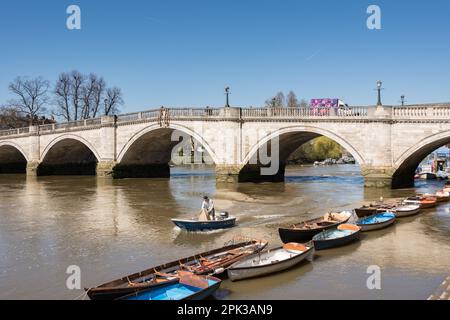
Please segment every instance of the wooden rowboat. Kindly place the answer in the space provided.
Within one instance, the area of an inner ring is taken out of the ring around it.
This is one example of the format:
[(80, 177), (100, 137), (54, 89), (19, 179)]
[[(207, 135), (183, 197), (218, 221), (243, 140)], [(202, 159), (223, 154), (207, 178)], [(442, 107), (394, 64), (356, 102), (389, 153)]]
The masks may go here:
[(288, 269), (298, 264), (303, 260), (312, 258), (314, 254), (314, 247), (311, 242), (305, 245), (297, 243), (289, 243), (275, 249), (267, 250), (248, 257), (232, 265), (228, 270), (228, 277), (233, 281), (256, 277), (262, 276)]
[(146, 289), (120, 298), (120, 300), (178, 300), (202, 300), (214, 293), (221, 285), (221, 280), (215, 277), (209, 276), (200, 276), (187, 272), (180, 271), (178, 280), (174, 282), (168, 282), (159, 286)]
[(318, 250), (326, 249), (340, 246), (345, 245), (352, 242), (360, 239), (361, 229), (359, 226), (352, 224), (341, 224), (335, 229), (329, 229), (322, 232), (318, 234), (313, 237), (313, 241), (315, 249)]
[(287, 243), (294, 242), (299, 243), (306, 242), (311, 240), (313, 236), (319, 233), (324, 230), (332, 228), (337, 226), (348, 221), (353, 213), (346, 211), (338, 213), (327, 213), (322, 217), (313, 219), (298, 223), (288, 227), (281, 227), (278, 229), (280, 237), (283, 243)]
[(395, 208), (392, 212), (395, 213), (396, 217), (405, 217), (414, 215), (420, 212), (421, 208), (420, 204), (411, 204), (409, 205), (402, 205)]
[(190, 231), (203, 231), (223, 229), (234, 227), (236, 222), (236, 217), (231, 216), (225, 219), (213, 220), (203, 221), (184, 219), (171, 219), (172, 222), (178, 227), (185, 230)]
[(360, 218), (373, 215), (377, 213), (380, 213), (388, 211), (394, 209), (396, 206), (396, 204), (392, 204), (382, 203), (380, 204), (375, 204), (365, 205), (359, 208), (354, 209), (357, 216)]
[(403, 203), (406, 204), (420, 204), (421, 208), (422, 209), (431, 208), (436, 206), (437, 204), (437, 198), (433, 196), (425, 197), (421, 196), (417, 196), (415, 197), (410, 197), (404, 200)]
[(383, 212), (385, 213), (380, 213), (370, 216), (358, 219), (356, 223), (361, 229), (361, 231), (368, 231), (381, 229), (391, 225), (395, 222), (396, 216), (394, 213), (390, 212)]
[(127, 295), (136, 293), (149, 288), (159, 286), (167, 282), (175, 283), (178, 279), (178, 271), (188, 271), (198, 275), (222, 275), (228, 267), (234, 263), (246, 257), (262, 250), (267, 246), (267, 241), (252, 240), (246, 241), (229, 245), (209, 251), (200, 253), (192, 256), (157, 266), (108, 282), (96, 287), (85, 289), (90, 299), (95, 300), (112, 300)]

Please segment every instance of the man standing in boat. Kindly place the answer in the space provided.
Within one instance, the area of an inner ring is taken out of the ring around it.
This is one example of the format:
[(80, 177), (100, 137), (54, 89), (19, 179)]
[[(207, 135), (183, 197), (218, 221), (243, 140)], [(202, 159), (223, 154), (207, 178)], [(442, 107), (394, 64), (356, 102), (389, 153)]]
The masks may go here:
[(204, 212), (209, 220), (215, 220), (215, 210), (213, 200), (208, 198), (208, 196), (204, 196), (203, 198), (204, 200), (202, 204), (202, 212)]

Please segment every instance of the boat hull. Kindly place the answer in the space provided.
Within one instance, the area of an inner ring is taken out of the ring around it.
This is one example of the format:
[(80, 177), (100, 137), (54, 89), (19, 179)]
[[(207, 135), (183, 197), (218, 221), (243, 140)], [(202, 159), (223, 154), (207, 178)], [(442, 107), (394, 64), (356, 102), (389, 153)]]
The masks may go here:
[(408, 210), (394, 210), (394, 215), (395, 213), (396, 217), (406, 217), (415, 215), (419, 213), (420, 211), (420, 204), (416, 209)]
[(355, 232), (348, 236), (335, 239), (317, 240), (313, 239), (315, 250), (320, 250), (329, 249), (331, 248), (343, 246), (358, 240), (360, 239), (361, 231), (362, 230)]
[(280, 238), (283, 243), (287, 243), (294, 242), (300, 243), (309, 241), (317, 234), (323, 231), (324, 230), (335, 227), (337, 225), (331, 225), (329, 226), (315, 229), (305, 230), (294, 229), (286, 228), (279, 228), (278, 230)]
[(378, 212), (378, 208), (356, 208), (354, 209), (357, 216), (361, 218), (362, 217), (364, 217), (372, 215), (377, 213)]
[(382, 229), (387, 227), (391, 225), (395, 222), (395, 218), (388, 220), (383, 222), (371, 224), (361, 224), (357, 223), (358, 226), (361, 227), (361, 231), (365, 232), (366, 231), (370, 231)]
[[(287, 228), (280, 227), (278, 230), (280, 238), (283, 243), (288, 243), (293, 242), (298, 243), (302, 243), (310, 241), (315, 235), (321, 232), (338, 226), (345, 223), (350, 219), (351, 215), (346, 219), (338, 222), (327, 224), (313, 229)], [(314, 222), (315, 219), (306, 221), (304, 222)]]
[[(213, 281), (214, 283), (205, 288), (192, 287), (191, 285), (183, 285), (177, 282), (168, 284), (158, 287), (154, 287), (135, 293), (125, 296), (120, 297), (118, 300), (144, 300), (142, 301), (157, 300), (202, 300), (213, 294), (220, 286), (222, 281), (217, 278), (209, 276), (203, 276), (208, 279), (208, 282)], [(169, 297), (168, 293), (170, 289), (174, 289), (178, 291), (173, 296), (173, 291)], [(199, 290), (197, 291), (191, 291), (193, 290)], [(183, 288), (185, 289), (183, 293)]]
[[(293, 267), (306, 259), (312, 258), (314, 254), (314, 248), (312, 245), (308, 250), (290, 259), (285, 260), (278, 263), (274, 263), (269, 265), (258, 266), (248, 267), (235, 267), (231, 266), (227, 271), (229, 279), (232, 281), (236, 281), (245, 279), (258, 277), (265, 276), (270, 274), (275, 273), (289, 269)], [(258, 253), (248, 258), (254, 259), (258, 259)]]
[(232, 217), (223, 220), (201, 221), (186, 220), (178, 219), (172, 219), (172, 222), (181, 229), (188, 231), (205, 231), (223, 229), (231, 228), (235, 226), (236, 221), (236, 217)]
[[(195, 274), (201, 275), (214, 273), (217, 277), (221, 274), (226, 275), (226, 268), (238, 261), (250, 255), (258, 252), (262, 250), (267, 246), (267, 242), (253, 240), (242, 243), (232, 244), (220, 248), (201, 253), (174, 261), (161, 265), (152, 267), (146, 270), (137, 273), (131, 274), (119, 279), (114, 280), (96, 287), (84, 289), (91, 300), (110, 300), (131, 294), (135, 294), (142, 291), (158, 286), (168, 284), (168, 282), (160, 283), (149, 283), (149, 285), (129, 286), (129, 282), (141, 284), (144, 278), (146, 279), (154, 277), (156, 271), (166, 273), (174, 273), (181, 269), (181, 264), (186, 265), (191, 265), (197, 261), (199, 257), (208, 258), (212, 258), (234, 250), (250, 250), (251, 253), (232, 259), (225, 261), (219, 266), (217, 266), (213, 269), (205, 269)], [(173, 281), (171, 278), (167, 281)]]
[(104, 290), (96, 290), (92, 291), (86, 288), (85, 290), (91, 300), (112, 300), (117, 299), (124, 296), (130, 295), (134, 295), (142, 291), (145, 291), (153, 288), (157, 288), (168, 285), (173, 284), (178, 282), (178, 278), (174, 280), (170, 280), (156, 284), (151, 284), (143, 286), (135, 287), (110, 288), (104, 288)]

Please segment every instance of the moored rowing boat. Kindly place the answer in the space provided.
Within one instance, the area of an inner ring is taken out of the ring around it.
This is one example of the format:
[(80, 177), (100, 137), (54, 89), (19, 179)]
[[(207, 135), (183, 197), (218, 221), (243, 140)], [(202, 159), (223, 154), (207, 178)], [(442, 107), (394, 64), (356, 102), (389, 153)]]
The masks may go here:
[(339, 213), (328, 213), (321, 217), (301, 222), (288, 227), (281, 227), (278, 229), (280, 237), (283, 243), (287, 243), (294, 242), (299, 243), (306, 242), (311, 240), (313, 236), (319, 233), (324, 230), (332, 228), (337, 226), (348, 221), (351, 217), (352, 213), (348, 211), (344, 211)]
[(281, 247), (261, 252), (248, 257), (232, 265), (228, 270), (228, 277), (233, 281), (256, 277), (262, 276), (288, 269), (298, 264), (303, 260), (312, 258), (314, 254), (314, 247), (312, 242), (305, 245), (297, 243), (291, 243), (285, 244)]
[(405, 217), (414, 215), (420, 212), (420, 208), (421, 208), (420, 204), (411, 204), (409, 205), (402, 205), (397, 207), (393, 210), (392, 211), (396, 216), (397, 217)]
[(361, 231), (368, 231), (380, 229), (384, 228), (391, 225), (395, 222), (396, 217), (394, 213), (390, 212), (383, 212), (385, 213), (380, 213), (370, 216), (358, 219), (356, 223), (360, 228), (361, 226)]
[(352, 242), (360, 239), (361, 229), (359, 226), (352, 224), (341, 224), (335, 229), (329, 229), (322, 232), (314, 236), (313, 239), (315, 249), (318, 250), (326, 249), (340, 246), (345, 245)]
[(229, 266), (238, 261), (267, 247), (267, 241), (250, 240), (229, 245), (181, 259), (157, 266), (108, 282), (96, 287), (85, 289), (90, 299), (97, 300), (110, 300), (145, 290), (152, 287), (159, 286), (164, 283), (177, 281), (179, 271), (189, 271), (199, 275), (213, 274), (218, 275), (222, 274)]

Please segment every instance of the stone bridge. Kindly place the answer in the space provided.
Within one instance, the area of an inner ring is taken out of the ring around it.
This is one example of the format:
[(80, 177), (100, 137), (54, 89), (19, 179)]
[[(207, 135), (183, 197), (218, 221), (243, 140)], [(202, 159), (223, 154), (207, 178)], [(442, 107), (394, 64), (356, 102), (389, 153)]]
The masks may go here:
[(34, 175), (96, 174), (101, 177), (123, 178), (128, 177), (170, 177), (169, 163), (174, 153), (178, 152), (180, 141), (188, 144), (192, 137), (195, 142), (194, 151), (200, 146), (214, 163), (217, 181), (283, 181), (286, 160), (291, 153), (304, 143), (318, 136), (325, 136), (337, 142), (353, 155), (360, 166), (366, 186), (402, 188), (414, 185), (414, 171), (421, 160), (434, 149), (450, 142), (450, 104), (429, 104), (397, 107), (387, 106), (352, 107), (348, 110), (297, 108), (243, 108), (197, 109), (160, 109), (85, 120), (74, 122), (35, 126), (0, 131), (0, 173), (16, 173), (21, 172)]

